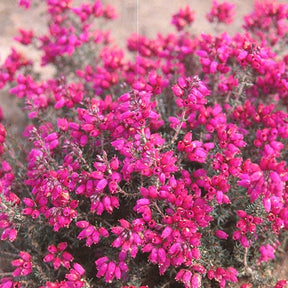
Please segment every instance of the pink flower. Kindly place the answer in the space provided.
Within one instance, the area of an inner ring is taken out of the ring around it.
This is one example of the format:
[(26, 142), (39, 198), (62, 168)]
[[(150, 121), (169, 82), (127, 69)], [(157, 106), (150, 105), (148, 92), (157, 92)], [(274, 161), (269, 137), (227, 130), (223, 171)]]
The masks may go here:
[(185, 288), (199, 288), (201, 285), (201, 276), (197, 273), (193, 274), (190, 270), (182, 269), (176, 274), (175, 280), (181, 282), (184, 284)]
[(288, 281), (286, 280), (279, 280), (273, 288), (284, 288), (287, 284)]
[(19, 29), (20, 35), (21, 36), (18, 36), (14, 37), (14, 39), (24, 45), (28, 45), (32, 42), (34, 35), (34, 34), (33, 30), (25, 31), (27, 30)]
[[(17, 230), (15, 229), (15, 225), (14, 223), (10, 223), (9, 220), (8, 216), (3, 213), (2, 216), (0, 213), (0, 229), (4, 229), (4, 230), (1, 235), (0, 239), (3, 240), (9, 239), (10, 242), (12, 242), (16, 239), (17, 235)], [(1, 188), (1, 184), (0, 183), (0, 188)], [(1, 205), (1, 201), (0, 199), (0, 203)], [(1, 189), (0, 190), (1, 192)]]
[(81, 240), (86, 238), (86, 246), (90, 247), (92, 244), (96, 244), (100, 241), (100, 237), (107, 237), (109, 236), (109, 232), (103, 227), (96, 228), (95, 226), (89, 224), (89, 222), (85, 221), (78, 221), (76, 224), (76, 226), (83, 229), (78, 235), (77, 237), (80, 241)]
[(114, 261), (109, 261), (109, 257), (104, 256), (95, 261), (96, 268), (98, 271), (96, 275), (96, 277), (100, 278), (105, 276), (105, 281), (111, 284), (115, 277), (118, 281), (120, 279), (123, 272), (127, 272), (129, 270), (128, 269), (127, 265), (123, 262), (119, 262), (118, 266)]
[(7, 277), (0, 279), (0, 288), (12, 288), (21, 287), (21, 286), (20, 282), (16, 281), (15, 282), (12, 278), (8, 277)]
[(261, 255), (259, 261), (259, 263), (264, 262), (268, 262), (270, 260), (275, 258), (275, 248), (269, 244), (265, 244), (267, 245), (261, 245), (261, 248), (260, 246), (259, 251)]
[(233, 22), (233, 19), (235, 12), (236, 5), (235, 4), (231, 4), (227, 2), (224, 2), (220, 4), (216, 1), (218, 0), (213, 0), (212, 8), (211, 10), (206, 16), (209, 22), (213, 22), (217, 21), (218, 22), (222, 22), (226, 24), (229, 24)]
[[(138, 288), (138, 287), (134, 286), (135, 285), (131, 285), (129, 286), (122, 286), (122, 288)], [(139, 287), (140, 288), (150, 288), (147, 286), (139, 286)]]
[(25, 8), (25, 9), (29, 9), (31, 4), (31, 0), (19, 0), (19, 6), (21, 6)]
[(110, 5), (106, 5), (103, 10), (103, 16), (108, 19), (115, 19), (119, 16), (118, 15), (114, 7), (115, 6)]
[(226, 240), (227, 239), (229, 235), (223, 231), (221, 230), (217, 230), (215, 233), (216, 236), (221, 239), (225, 239)]
[(191, 10), (189, 6), (184, 7), (186, 8), (181, 8), (177, 14), (173, 15), (173, 17), (171, 23), (176, 26), (177, 30), (180, 31), (184, 29), (184, 27), (192, 23), (195, 19), (195, 12), (192, 10)]
[(248, 283), (243, 283), (245, 284), (242, 284), (240, 288), (252, 288), (252, 284)]
[(62, 242), (57, 245), (58, 246), (50, 245), (48, 246), (48, 250), (50, 253), (45, 256), (43, 260), (43, 262), (51, 262), (52, 260), (54, 270), (58, 270), (59, 269), (61, 265), (68, 269), (70, 268), (70, 262), (72, 262), (74, 258), (71, 254), (65, 251), (64, 251), (67, 247), (67, 242)]
[(15, 277), (20, 276), (24, 276), (29, 275), (32, 271), (32, 267), (31, 256), (29, 253), (22, 251), (19, 254), (20, 258), (12, 261), (12, 265), (18, 267), (14, 270), (13, 275)]
[(85, 275), (85, 270), (80, 264), (76, 263), (74, 263), (73, 268), (72, 268), (68, 271), (70, 272), (66, 274), (65, 277), (68, 281), (67, 280), (68, 287), (83, 287), (84, 283), (84, 281), (82, 280), (84, 273)]

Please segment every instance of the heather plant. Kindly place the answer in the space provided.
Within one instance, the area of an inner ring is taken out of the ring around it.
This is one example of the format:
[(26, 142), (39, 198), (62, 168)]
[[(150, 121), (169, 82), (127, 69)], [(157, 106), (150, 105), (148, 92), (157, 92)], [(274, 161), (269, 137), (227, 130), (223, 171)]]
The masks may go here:
[[(121, 49), (111, 40), (110, 32), (100, 29), (105, 21), (110, 21), (117, 17), (115, 9), (96, 0), (73, 7), (72, 0), (46, 0), (48, 20), (46, 35), (38, 35), (22, 28), (14, 39), (24, 45), (31, 45), (42, 52), (42, 66), (50, 65), (55, 73), (48, 79), (34, 70), (34, 62), (14, 48), (0, 67), (1, 88), (9, 86), (11, 97), (16, 97), (27, 116), (23, 135), (13, 135), (5, 125), (5, 111), (0, 110), (0, 199), (1, 259), (6, 259), (7, 267), (1, 267), (0, 288), (23, 287), (64, 288), (105, 287), (136, 288), (177, 287), (193, 288), (204, 287), (285, 287), (286, 280), (277, 278), (276, 269), (282, 262), (287, 252), (288, 206), (288, 116), (287, 112), (288, 82), (287, 26), (288, 6), (274, 1), (255, 2), (255, 10), (244, 18), (243, 31), (231, 36), (226, 33), (193, 35), (190, 28), (195, 18), (195, 12), (188, 6), (180, 9), (172, 18), (171, 24), (177, 28), (169, 35), (158, 34), (154, 39), (136, 33), (127, 39), (127, 52)], [(211, 10), (206, 17), (211, 22), (230, 24), (233, 20), (235, 5), (213, 1)], [(31, 4), (29, 0), (20, 0), (19, 4), (28, 10)]]

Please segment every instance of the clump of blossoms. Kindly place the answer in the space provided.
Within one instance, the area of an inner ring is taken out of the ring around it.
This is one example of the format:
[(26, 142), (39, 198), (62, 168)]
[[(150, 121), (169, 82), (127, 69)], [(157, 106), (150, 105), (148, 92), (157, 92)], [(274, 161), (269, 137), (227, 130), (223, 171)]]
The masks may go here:
[(218, 1), (217, 0), (213, 0), (212, 5), (211, 11), (206, 15), (207, 20), (210, 22), (216, 22), (228, 24), (232, 23), (234, 19), (236, 5), (228, 2), (218, 3)]
[[(283, 288), (287, 283), (276, 270), (282, 263), (287, 252), (288, 206), (288, 113), (288, 54), (283, 45), (288, 35), (285, 22), (288, 6), (274, 1), (255, 2), (255, 11), (245, 17), (243, 31), (231, 36), (226, 33), (194, 35), (188, 26), (194, 23), (195, 13), (189, 6), (180, 9), (171, 20), (177, 31), (168, 35), (158, 34), (154, 40), (134, 33), (127, 41), (130, 57), (111, 40), (110, 32), (99, 29), (105, 21), (114, 19), (117, 15), (113, 7), (98, 1), (87, 1), (78, 6), (70, 0), (47, 0), (48, 30), (43, 36), (21, 28), (14, 40), (40, 50), (42, 66), (52, 65), (56, 74), (47, 79), (34, 71), (34, 63), (14, 48), (0, 66), (0, 87), (10, 88), (10, 96), (19, 98), (18, 103), (26, 114), (25, 127), (22, 135), (13, 135), (5, 119), (6, 111), (0, 110), (0, 256), (7, 265), (0, 268), (0, 288), (23, 287), (55, 288), (108, 287), (131, 288), (182, 287), (189, 288), (212, 287), (266, 287)], [(232, 22), (234, 4), (213, 2), (207, 20), (228, 23)], [(33, 7), (33, 1), (23, 0), (18, 3), (25, 8)]]

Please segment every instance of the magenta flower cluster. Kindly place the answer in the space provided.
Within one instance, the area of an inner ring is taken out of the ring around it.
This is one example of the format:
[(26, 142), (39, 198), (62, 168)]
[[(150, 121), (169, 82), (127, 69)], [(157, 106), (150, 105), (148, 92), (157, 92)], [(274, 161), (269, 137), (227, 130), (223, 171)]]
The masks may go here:
[(212, 5), (211, 11), (206, 15), (207, 20), (210, 22), (215, 22), (229, 24), (233, 22), (234, 18), (236, 5), (228, 2), (217, 3), (219, 2), (217, 0), (213, 0)]
[[(0, 88), (9, 87), (10, 97), (16, 96), (26, 116), (23, 135), (13, 135), (5, 121), (7, 112), (0, 109), (0, 206), (0, 258), (12, 260), (0, 273), (0, 288), (23, 287), (55, 288), (108, 287), (131, 288), (176, 287), (194, 288), (207, 287), (263, 287), (284, 288), (288, 281), (276, 279), (274, 269), (281, 264), (283, 253), (287, 252), (288, 208), (288, 105), (288, 55), (285, 49), (288, 37), (288, 6), (272, 0), (256, 1), (254, 12), (244, 17), (243, 33), (211, 35), (207, 34), (195, 35), (189, 30), (197, 15), (188, 5), (173, 15), (171, 23), (177, 31), (167, 35), (159, 34), (153, 39), (133, 33), (127, 41), (130, 58), (110, 39), (110, 32), (98, 29), (103, 22), (117, 17), (116, 9), (99, 1), (89, 1), (75, 7), (71, 0), (46, 0), (48, 23), (47, 33), (39, 36), (31, 30), (20, 29), (16, 41), (40, 50), (42, 66), (53, 65), (55, 74), (48, 78), (34, 71), (34, 63), (14, 48), (0, 66)], [(229, 24), (234, 20), (235, 4), (213, 1), (211, 11), (206, 15), (209, 22)], [(35, 4), (27, 0), (20, 0), (19, 5), (27, 9)]]

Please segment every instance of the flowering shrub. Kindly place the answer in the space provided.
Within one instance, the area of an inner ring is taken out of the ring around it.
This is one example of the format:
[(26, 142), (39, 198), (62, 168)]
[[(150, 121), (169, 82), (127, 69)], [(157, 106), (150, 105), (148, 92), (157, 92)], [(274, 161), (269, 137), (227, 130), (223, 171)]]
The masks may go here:
[[(274, 1), (255, 2), (255, 11), (245, 17), (244, 30), (230, 37), (226, 32), (216, 36), (205, 34), (199, 36), (191, 34), (188, 26), (193, 24), (195, 12), (187, 6), (174, 15), (171, 22), (178, 31), (168, 35), (159, 34), (154, 40), (134, 33), (126, 42), (130, 54), (138, 52), (133, 60), (126, 60), (124, 51), (117, 47), (109, 37), (109, 33), (98, 29), (101, 21), (114, 19), (117, 15), (113, 7), (104, 5), (98, 0), (74, 7), (71, 0), (46, 0), (49, 21), (46, 35), (35, 35), (33, 31), (20, 30), (15, 40), (25, 45), (35, 45), (42, 53), (42, 65), (53, 65), (56, 72), (50, 79), (41, 78), (33, 69), (33, 62), (14, 49), (0, 67), (1, 87), (10, 87), (10, 94), (17, 96), (27, 116), (23, 137), (13, 136), (5, 125), (5, 113), (0, 112), (0, 157), (0, 213), (1, 245), (0, 256), (12, 262), (1, 275), (0, 288), (21, 287), (73, 288), (88, 287), (184, 287), (188, 288), (209, 287), (285, 287), (286, 280), (275, 277), (274, 269), (280, 263), (286, 250), (288, 222), (288, 169), (287, 165), (288, 133), (288, 55), (286, 50), (288, 6)], [(232, 23), (235, 5), (213, 1), (211, 12), (207, 16), (209, 22)], [(18, 4), (28, 9), (32, 3), (22, 0)]]

